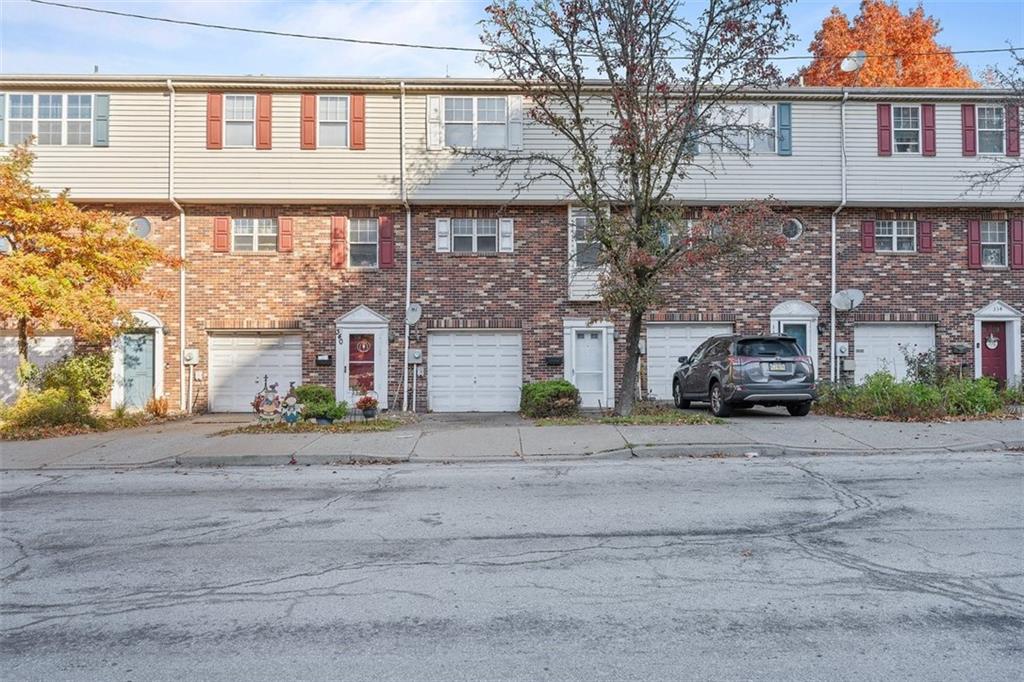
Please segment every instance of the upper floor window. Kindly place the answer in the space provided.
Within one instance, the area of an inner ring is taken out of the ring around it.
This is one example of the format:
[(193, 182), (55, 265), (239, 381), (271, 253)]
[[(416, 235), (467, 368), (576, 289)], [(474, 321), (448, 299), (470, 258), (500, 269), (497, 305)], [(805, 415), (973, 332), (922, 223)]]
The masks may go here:
[(479, 253), (497, 253), (498, 219), (477, 219), (455, 218), (452, 222), (452, 251), (466, 253), (472, 252)]
[(347, 148), (349, 144), (349, 97), (340, 95), (320, 95), (318, 103), (318, 146)]
[(48, 146), (70, 145), (77, 146), (88, 146), (92, 144), (93, 95), (72, 94), (17, 94), (13, 93), (8, 96), (9, 100), (7, 115), (7, 138), (11, 144), (22, 144), (34, 135), (36, 139), (36, 144)]
[(596, 219), (592, 213), (584, 209), (573, 209), (571, 216), (571, 225), (574, 248), (574, 263), (576, 268), (593, 268), (598, 264), (602, 244), (594, 239), (594, 231), (596, 224)]
[(378, 268), (378, 260), (379, 222), (377, 218), (353, 218), (348, 221), (349, 227), (349, 267), (358, 268)]
[(482, 148), (504, 148), (508, 146), (508, 130), (507, 102), (505, 97), (445, 97), (443, 103), (443, 120), (445, 145), (453, 147)]
[(238, 252), (254, 252), (277, 251), (278, 245), (278, 227), (277, 220), (272, 218), (239, 218), (232, 221), (232, 250)]
[(977, 147), (979, 152), (985, 154), (1003, 154), (1006, 136), (1005, 131), (1005, 110), (1003, 106), (977, 106), (977, 130), (978, 142)]
[(916, 220), (877, 220), (875, 224), (875, 250), (879, 252), (915, 252), (917, 229)]
[(708, 145), (717, 152), (744, 151), (754, 153), (777, 153), (776, 105), (750, 104), (748, 105), (727, 105), (717, 118), (720, 129), (717, 140), (712, 140)]
[(255, 95), (224, 95), (224, 145), (228, 147), (253, 147), (255, 134)]
[(1003, 267), (1007, 265), (1007, 244), (1008, 230), (1006, 221), (981, 221), (981, 244), (982, 266)]
[(921, 130), (920, 107), (908, 105), (898, 105), (892, 107), (893, 125), (893, 145), (896, 153), (920, 153), (920, 140)]

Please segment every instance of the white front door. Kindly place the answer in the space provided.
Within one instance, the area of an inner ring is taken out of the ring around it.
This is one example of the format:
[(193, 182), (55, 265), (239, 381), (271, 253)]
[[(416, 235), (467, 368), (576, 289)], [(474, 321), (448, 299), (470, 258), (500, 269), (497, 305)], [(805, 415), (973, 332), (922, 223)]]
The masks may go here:
[(606, 356), (605, 329), (584, 328), (574, 330), (572, 349), (572, 382), (579, 389), (582, 407), (607, 407), (609, 403), (606, 388), (607, 378), (606, 374), (607, 360)]
[(341, 326), (338, 331), (337, 353), (339, 370), (336, 379), (336, 398), (347, 402), (350, 408), (354, 408), (356, 401), (371, 392), (376, 395), (381, 410), (387, 408), (387, 330), (379, 326), (355, 327)]
[(935, 349), (935, 326), (930, 324), (857, 324), (854, 329), (855, 380), (858, 384), (871, 374), (881, 371), (886, 371), (898, 380), (907, 378), (907, 367), (904, 354), (916, 355)]
[(456, 332), (429, 332), (428, 337), (427, 368), (428, 404), (431, 410), (438, 412), (497, 412), (518, 410), (522, 384), (522, 338), (520, 333), (511, 331), (487, 332), (460, 331)]

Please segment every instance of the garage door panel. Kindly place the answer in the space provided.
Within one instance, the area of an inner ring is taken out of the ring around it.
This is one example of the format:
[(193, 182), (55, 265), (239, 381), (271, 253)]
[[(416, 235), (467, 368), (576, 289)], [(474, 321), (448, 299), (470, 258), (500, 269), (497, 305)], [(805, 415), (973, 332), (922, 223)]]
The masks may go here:
[(277, 336), (217, 336), (210, 336), (210, 410), (217, 412), (246, 412), (251, 409), (250, 404), (256, 393), (262, 388), (264, 374), (269, 384), (277, 383), (280, 391), (286, 391), (290, 383), (301, 384), (302, 371), (302, 337), (297, 335)]
[[(74, 340), (72, 336), (44, 335), (29, 338), (29, 361), (42, 368), (74, 353)], [(19, 386), (17, 371), (19, 365), (18, 348), (18, 340), (16, 336), (0, 336), (0, 401), (12, 401), (17, 395)]]
[(522, 339), (518, 332), (441, 332), (428, 334), (428, 402), (433, 411), (513, 411), (518, 409), (520, 389), (522, 382)]
[(654, 399), (671, 400), (671, 383), (674, 372), (678, 365), (677, 358), (684, 355), (689, 357), (703, 341), (712, 336), (732, 333), (733, 329), (731, 323), (670, 323), (666, 324), (651, 324), (646, 327), (648, 389)]
[(924, 353), (935, 348), (935, 326), (927, 324), (861, 324), (854, 327), (854, 337), (855, 381), (860, 383), (873, 373), (885, 371), (902, 380), (907, 377), (907, 371), (904, 350), (914, 354)]

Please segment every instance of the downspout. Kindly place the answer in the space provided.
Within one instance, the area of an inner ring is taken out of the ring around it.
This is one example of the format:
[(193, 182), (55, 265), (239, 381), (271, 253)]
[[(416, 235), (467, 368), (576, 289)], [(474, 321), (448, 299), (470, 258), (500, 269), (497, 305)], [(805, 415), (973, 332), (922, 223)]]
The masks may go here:
[[(849, 93), (844, 87), (840, 108), (840, 145), (841, 167), (841, 202), (831, 214), (831, 293), (833, 297), (837, 292), (837, 218), (847, 204), (847, 163), (845, 126), (846, 122), (845, 108)], [(832, 384), (836, 383), (839, 375), (837, 368), (836, 311), (830, 300), (830, 377)]]
[(402, 411), (409, 411), (408, 390), (410, 326), (408, 322), (408, 312), (411, 301), (412, 251), (412, 222), (411, 209), (408, 199), (405, 176), (405, 82), (400, 80), (400, 108), (399, 112), (400, 134), (400, 166), (399, 173), (401, 201), (405, 209), (405, 232), (406, 240), (405, 261), (406, 265), (405, 286), (405, 309), (404, 342), (402, 362), (403, 366), (402, 393)]
[(185, 374), (184, 353), (186, 345), (187, 326), (186, 321), (186, 288), (184, 260), (186, 256), (185, 231), (185, 211), (174, 196), (175, 158), (174, 150), (175, 142), (175, 91), (171, 79), (167, 79), (166, 84), (169, 94), (168, 177), (168, 201), (178, 211), (179, 225), (179, 257), (182, 262), (179, 268), (179, 395), (180, 409), (185, 412), (191, 412), (191, 379), (189, 383), (189, 390), (187, 395), (185, 388)]

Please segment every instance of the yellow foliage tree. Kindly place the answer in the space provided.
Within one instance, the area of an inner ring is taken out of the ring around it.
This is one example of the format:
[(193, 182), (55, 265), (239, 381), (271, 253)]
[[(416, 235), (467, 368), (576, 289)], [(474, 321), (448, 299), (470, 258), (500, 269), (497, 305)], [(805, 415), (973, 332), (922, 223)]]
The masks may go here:
[(77, 338), (90, 342), (106, 342), (133, 322), (128, 308), (118, 300), (118, 294), (141, 286), (147, 269), (158, 262), (176, 268), (181, 262), (157, 247), (130, 234), (126, 222), (107, 212), (81, 209), (69, 199), (66, 191), (54, 197), (30, 182), (34, 156), (26, 146), (16, 146), (0, 163), (0, 237), (4, 247), (0, 253), (0, 324), (17, 326), (19, 355), (23, 363), (28, 363), (28, 338), (41, 330), (72, 329)]
[[(835, 6), (810, 45), (813, 61), (799, 72), (807, 86), (849, 86), (882, 87), (979, 87), (967, 68), (958, 62), (948, 47), (938, 46), (936, 38), (941, 29), (938, 21), (925, 13), (922, 4), (904, 15), (896, 2), (881, 0), (862, 0), (859, 14), (852, 22)], [(863, 68), (856, 74), (842, 71), (839, 66), (844, 56), (855, 50), (864, 50), (869, 56)]]

